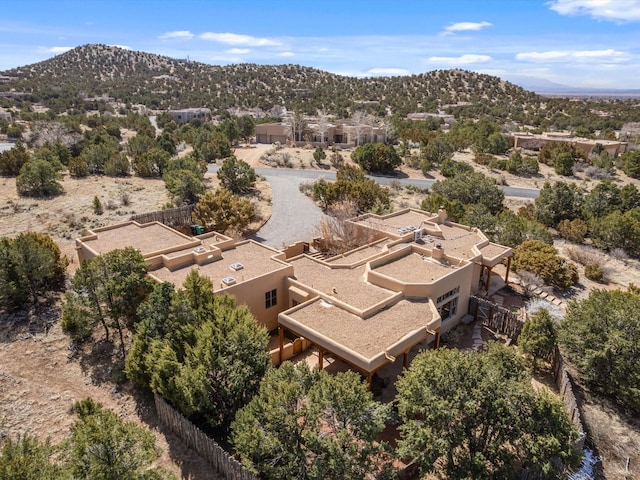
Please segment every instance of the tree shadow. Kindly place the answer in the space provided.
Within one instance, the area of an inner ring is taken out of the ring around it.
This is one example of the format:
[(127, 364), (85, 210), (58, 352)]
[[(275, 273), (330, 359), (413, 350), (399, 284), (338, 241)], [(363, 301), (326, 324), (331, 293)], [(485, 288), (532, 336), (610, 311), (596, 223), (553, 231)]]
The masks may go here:
[(52, 325), (59, 321), (61, 317), (61, 311), (56, 297), (39, 300), (37, 304), (31, 305), (27, 308), (18, 310), (12, 312), (0, 311), (0, 343), (10, 343), (16, 340), (24, 340), (39, 335), (47, 335)]
[(124, 363), (120, 356), (120, 351), (112, 341), (103, 338), (92, 343), (79, 346), (72, 345), (68, 347), (71, 352), (68, 356), (70, 360), (75, 358), (79, 358), (79, 364), (84, 375), (88, 376), (94, 385), (100, 385), (106, 383), (118, 383), (118, 374), (124, 367)]

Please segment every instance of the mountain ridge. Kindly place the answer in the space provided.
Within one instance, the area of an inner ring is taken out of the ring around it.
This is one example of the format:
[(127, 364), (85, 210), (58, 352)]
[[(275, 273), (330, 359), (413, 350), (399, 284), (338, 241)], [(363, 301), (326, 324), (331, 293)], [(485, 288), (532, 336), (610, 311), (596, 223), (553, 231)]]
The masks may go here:
[(380, 117), (443, 110), (459, 119), (490, 117), (504, 124), (512, 123), (537, 127), (563, 129), (583, 125), (594, 131), (606, 128), (621, 128), (623, 122), (636, 121), (635, 103), (615, 98), (600, 100), (586, 94), (581, 102), (569, 101), (578, 94), (559, 95), (535, 93), (495, 76), (458, 69), (438, 70), (406, 76), (350, 77), (294, 64), (264, 65), (244, 63), (220, 66), (99, 44), (86, 44), (44, 61), (0, 72), (4, 76), (2, 86), (5, 91), (23, 92), (18, 102), (40, 103), (56, 114), (97, 109), (99, 98), (109, 97), (125, 105), (141, 104), (154, 110), (206, 107), (219, 114), (246, 112), (261, 116), (281, 117), (284, 108), (313, 116), (321, 112), (345, 119), (358, 110)]
[(74, 88), (91, 98), (106, 94), (122, 100), (164, 108), (207, 106), (211, 108), (258, 108), (267, 111), (275, 105), (292, 106), (301, 103), (339, 113), (352, 108), (356, 102), (378, 102), (378, 112), (407, 113), (411, 111), (435, 111), (440, 105), (472, 102), (490, 107), (500, 102), (505, 96), (526, 98), (530, 101), (537, 101), (535, 94), (493, 76), (460, 70), (437, 70), (408, 76), (394, 77), (368, 77), (360, 78), (334, 74), (310, 67), (291, 64), (274, 65), (240, 64), (220, 66), (97, 44), (89, 44), (80, 46), (45, 61), (8, 70), (1, 74), (14, 78), (7, 84), (19, 91), (24, 91), (50, 98)]

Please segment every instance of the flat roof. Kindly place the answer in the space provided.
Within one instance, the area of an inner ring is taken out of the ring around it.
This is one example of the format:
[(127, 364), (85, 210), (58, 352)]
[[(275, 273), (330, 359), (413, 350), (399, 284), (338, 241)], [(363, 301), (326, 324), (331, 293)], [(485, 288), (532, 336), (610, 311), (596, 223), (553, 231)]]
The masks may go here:
[(444, 224), (438, 224), (443, 234), (442, 238), (434, 238), (434, 242), (440, 244), (444, 250), (445, 254), (467, 259), (476, 257), (478, 252), (474, 252), (473, 247), (488, 241), (475, 230), (468, 230), (463, 227)]
[(336, 256), (325, 260), (325, 262), (335, 265), (355, 265), (380, 254), (386, 251), (389, 244), (393, 242), (394, 240), (387, 238), (381, 240)]
[[(160, 281), (167, 281), (173, 283), (177, 286), (181, 286), (189, 273), (193, 269), (197, 269), (201, 275), (206, 276), (212, 280), (215, 291), (223, 287), (222, 279), (228, 277), (233, 277), (238, 284), (280, 269), (290, 268), (287, 264), (272, 257), (280, 252), (250, 240), (236, 244), (235, 247), (222, 251), (222, 257), (214, 256), (211, 262), (198, 265), (194, 264), (184, 265), (171, 270), (165, 266), (151, 271), (150, 275)], [(236, 270), (232, 268), (232, 264), (241, 264), (243, 268)]]
[(381, 216), (368, 215), (366, 218), (352, 220), (354, 223), (388, 233), (396, 235), (403, 235), (398, 231), (402, 228), (406, 228), (411, 226), (415, 228), (419, 228), (422, 222), (430, 222), (436, 216), (427, 212), (421, 212), (414, 210), (406, 210), (400, 213)]
[(97, 228), (91, 231), (95, 236), (89, 235), (79, 239), (84, 245), (93, 250), (98, 254), (103, 254), (116, 249), (131, 247), (138, 249), (145, 257), (155, 252), (171, 249), (184, 249), (198, 240), (182, 234), (160, 223), (149, 223), (141, 225), (135, 222), (106, 227)]
[(279, 319), (280, 324), (307, 338), (318, 346), (331, 352), (366, 372), (372, 372), (393, 360), (386, 355), (398, 356), (428, 336), (427, 328), (431, 330), (440, 327), (440, 319), (434, 312), (429, 300), (411, 300), (403, 299), (367, 318), (362, 318), (322, 299), (317, 299), (292, 311), (280, 314)]
[(372, 270), (405, 283), (419, 284), (422, 283), (431, 283), (449, 274), (457, 268), (458, 262), (450, 264), (436, 260), (429, 256), (423, 255), (417, 252), (408, 251), (407, 254), (395, 259), (391, 259), (387, 262), (374, 268)]
[(304, 255), (287, 260), (294, 267), (294, 278), (313, 289), (334, 297), (339, 300), (360, 310), (370, 307), (394, 296), (396, 292), (365, 282), (365, 266), (363, 265), (353, 268), (332, 268)]

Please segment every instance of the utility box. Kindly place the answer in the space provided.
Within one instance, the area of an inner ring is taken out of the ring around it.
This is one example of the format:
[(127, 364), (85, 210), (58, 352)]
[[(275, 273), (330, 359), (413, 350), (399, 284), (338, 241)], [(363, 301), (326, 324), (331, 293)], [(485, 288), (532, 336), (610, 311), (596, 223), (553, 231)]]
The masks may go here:
[(191, 225), (191, 230), (193, 235), (200, 235), (205, 233), (205, 227), (201, 225)]

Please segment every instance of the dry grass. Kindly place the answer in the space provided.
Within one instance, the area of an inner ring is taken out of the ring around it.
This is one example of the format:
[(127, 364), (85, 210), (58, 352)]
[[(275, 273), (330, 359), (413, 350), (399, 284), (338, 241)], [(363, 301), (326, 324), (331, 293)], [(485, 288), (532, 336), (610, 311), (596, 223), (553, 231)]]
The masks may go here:
[(628, 480), (640, 478), (640, 428), (626, 421), (618, 414), (598, 404), (587, 403), (582, 406), (586, 425), (589, 431), (590, 438), (597, 448), (597, 452), (602, 461), (605, 477), (609, 480)]

